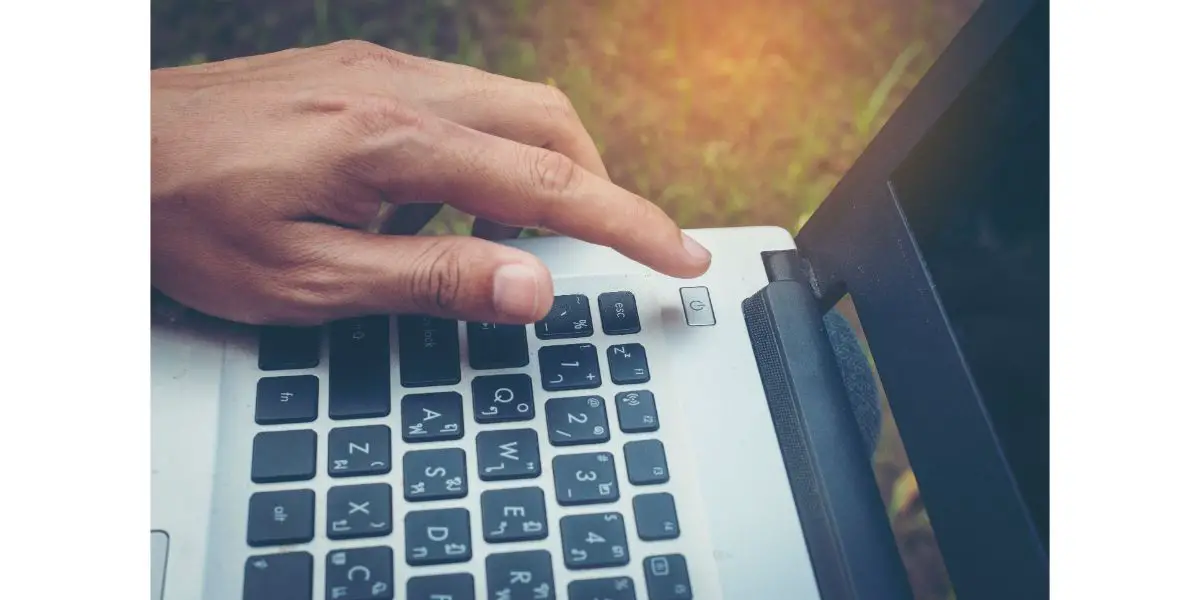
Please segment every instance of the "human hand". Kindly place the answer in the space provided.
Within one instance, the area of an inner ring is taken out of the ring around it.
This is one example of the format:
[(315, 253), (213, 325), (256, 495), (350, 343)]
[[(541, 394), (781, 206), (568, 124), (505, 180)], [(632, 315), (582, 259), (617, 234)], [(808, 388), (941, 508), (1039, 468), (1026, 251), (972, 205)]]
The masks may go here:
[(244, 323), (301, 325), (366, 314), (415, 313), (478, 321), (527, 324), (547, 314), (552, 302), (552, 281), (546, 268), (530, 254), (472, 236), (383, 236), (362, 231), (386, 201), (401, 206), (440, 201), (488, 221), (517, 226), (536, 226), (612, 248), (663, 273), (679, 277), (695, 277), (706, 271), (711, 257), (655, 205), (610, 183), (596, 148), (565, 96), (551, 87), (492, 75), (467, 67), (409, 56), (363, 42), (344, 42), (202, 65), (152, 71), (152, 284), (165, 294), (203, 313)]

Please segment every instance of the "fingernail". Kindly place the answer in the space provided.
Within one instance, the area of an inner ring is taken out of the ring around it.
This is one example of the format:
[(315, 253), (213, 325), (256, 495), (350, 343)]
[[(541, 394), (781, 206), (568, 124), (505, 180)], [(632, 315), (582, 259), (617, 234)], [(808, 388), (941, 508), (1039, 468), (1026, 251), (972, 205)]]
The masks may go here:
[(682, 241), (684, 250), (698, 262), (703, 263), (708, 263), (711, 258), (711, 253), (687, 234), (683, 232), (682, 237)]
[(534, 319), (538, 301), (538, 287), (537, 274), (531, 267), (521, 264), (508, 264), (498, 268), (494, 274), (493, 293), (494, 310), (503, 317), (524, 322)]

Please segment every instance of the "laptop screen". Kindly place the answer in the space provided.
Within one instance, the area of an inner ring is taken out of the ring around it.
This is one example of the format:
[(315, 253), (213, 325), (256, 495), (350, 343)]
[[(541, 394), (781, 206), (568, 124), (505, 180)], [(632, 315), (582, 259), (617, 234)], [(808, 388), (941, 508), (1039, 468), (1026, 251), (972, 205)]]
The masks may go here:
[(1047, 584), (1049, 451), (1049, 13), (1047, 0), (986, 0), (797, 235), (797, 248), (824, 305), (849, 316), (876, 372), (884, 419), (873, 463), (915, 594), (924, 597), (1040, 597)]
[(909, 224), (943, 306), (1043, 544), (1048, 547), (1049, 361), (1049, 126), (1048, 19), (1030, 17), (1016, 31), (987, 74), (971, 86), (891, 176), (892, 191)]

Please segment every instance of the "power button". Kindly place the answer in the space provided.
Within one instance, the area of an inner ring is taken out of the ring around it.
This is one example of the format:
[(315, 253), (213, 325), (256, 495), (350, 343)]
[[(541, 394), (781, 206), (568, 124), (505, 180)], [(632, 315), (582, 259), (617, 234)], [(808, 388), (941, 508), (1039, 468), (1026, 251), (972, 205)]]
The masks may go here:
[(706, 287), (688, 287), (680, 289), (680, 293), (686, 321), (689, 326), (710, 326), (715, 325), (715, 315), (712, 308), (710, 296)]

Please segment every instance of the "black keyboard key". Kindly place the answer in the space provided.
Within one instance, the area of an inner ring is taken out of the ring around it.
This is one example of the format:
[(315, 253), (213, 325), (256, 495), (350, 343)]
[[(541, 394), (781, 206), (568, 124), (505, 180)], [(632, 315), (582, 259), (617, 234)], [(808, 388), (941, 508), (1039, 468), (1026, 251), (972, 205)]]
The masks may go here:
[(462, 396), (456, 392), (438, 392), (434, 393), (405, 395), (401, 400), (401, 416), (403, 436), (404, 441), (412, 443), (430, 441), (453, 440), (462, 438), (464, 425)]
[(548, 536), (548, 525), (543, 491), (538, 487), (486, 490), (481, 497), (483, 531), (485, 541), (492, 543), (499, 543), (545, 539)]
[(319, 383), (317, 377), (312, 375), (269, 377), (259, 379), (257, 386), (255, 414), (255, 422), (262, 425), (305, 423), (315, 421), (318, 415), (318, 405)]
[(637, 600), (632, 579), (624, 576), (612, 577), (572, 581), (568, 585), (568, 600)]
[(327, 494), (327, 537), (331, 539), (351, 539), (389, 535), (392, 529), (391, 485), (384, 483), (367, 484), (331, 487)]
[(326, 600), (390, 600), (394, 598), (393, 579), (393, 555), (391, 547), (381, 546), (372, 546), (328, 552), (326, 560), (325, 573)]
[(615, 502), (620, 496), (612, 454), (605, 452), (595, 453), (560, 455), (553, 458), (552, 467), (557, 500), (563, 506)]
[(622, 566), (629, 563), (629, 553), (623, 517), (619, 513), (610, 512), (599, 514), (575, 515), (563, 517), (560, 521), (564, 559), (568, 569), (585, 569)]
[(256, 434), (253, 440), (251, 478), (256, 483), (267, 483), (310, 480), (315, 476), (317, 436), (315, 432), (310, 430), (291, 430), (287, 431), (267, 431)]
[(314, 538), (314, 521), (315, 493), (310, 490), (261, 491), (253, 494), (249, 501), (247, 535), (247, 544), (253, 547), (306, 543)]
[(655, 431), (659, 428), (659, 422), (654, 394), (647, 390), (638, 390), (636, 391), (622, 392), (616, 395), (617, 413), (620, 428), (623, 432), (630, 433), (650, 432)]
[(649, 541), (673, 539), (678, 537), (680, 533), (677, 514), (673, 497), (668, 493), (653, 493), (640, 495), (633, 497), (633, 509), (637, 532), (640, 539)]
[(364, 426), (335, 428), (330, 431), (328, 438), (328, 472), (331, 477), (345, 477), (384, 474), (391, 472), (390, 428), (384, 424)]
[(321, 329), (317, 327), (283, 327), (267, 326), (259, 329), (259, 348), (258, 363), (260, 370), (271, 371), (314, 368), (319, 364), (321, 343)]
[(679, 554), (652, 556), (643, 559), (643, 568), (646, 581), (649, 600), (691, 600), (693, 597), (685, 558)]
[(546, 346), (539, 349), (539, 361), (542, 386), (546, 391), (559, 391), (598, 388), (601, 384), (599, 361), (595, 346), (591, 344), (573, 344), (569, 345)]
[(635, 485), (646, 485), (666, 483), (669, 479), (669, 472), (664, 448), (660, 440), (640, 440), (626, 443), (624, 447), (625, 462), (630, 482)]
[(584, 295), (564, 295), (555, 297), (551, 309), (545, 318), (535, 324), (535, 332), (537, 337), (544, 340), (587, 337), (593, 335), (593, 328), (588, 298)]
[(486, 558), (485, 565), (487, 584), (487, 599), (492, 600), (556, 600), (551, 554), (544, 550), (527, 551), (490, 555)]
[(426, 501), (466, 497), (467, 491), (465, 451), (457, 448), (442, 449), (413, 451), (405, 453), (403, 461), (404, 498), (409, 501)]
[(471, 322), (467, 324), (467, 336), (469, 365), (476, 370), (484, 370), (525, 367), (529, 364), (529, 351), (525, 326), (503, 324)]
[(397, 319), (397, 330), (400, 380), (403, 387), (421, 387), (458, 384), (461, 379), (458, 321), (418, 315), (399, 315)]
[(557, 446), (565, 446), (607, 442), (610, 436), (606, 410), (603, 399), (598, 396), (582, 396), (578, 397), (556, 398), (547, 401), (545, 407), (550, 444)]
[(474, 577), (468, 573), (454, 573), (449, 574), (414, 577), (407, 581), (405, 600), (475, 600), (475, 588)]
[(607, 352), (610, 374), (610, 378), (614, 384), (635, 384), (649, 382), (650, 374), (645, 349), (641, 344), (623, 344), (610, 346)]
[(389, 321), (387, 316), (370, 316), (333, 322), (330, 329), (329, 390), (329, 418), (334, 419), (350, 419), (388, 416), (391, 407), (390, 386), (390, 370)]
[(476, 435), (476, 444), (479, 478), (486, 481), (506, 480), (538, 477), (541, 473), (541, 466), (537, 435), (533, 429), (507, 429), (503, 430), (482, 431)]
[(242, 600), (311, 600), (313, 583), (313, 556), (307, 552), (288, 552), (273, 554), (251, 556), (245, 561)]
[(522, 421), (534, 419), (535, 413), (533, 400), (532, 379), (527, 375), (519, 374), (495, 375), (477, 377), (472, 380), (472, 397), (475, 421), (481, 424)]
[(602, 328), (607, 335), (617, 335), (634, 334), (641, 331), (640, 320), (634, 295), (627, 291), (601, 293), (598, 302)]
[(468, 562), (472, 557), (470, 522), (469, 514), (466, 509), (458, 508), (409, 512), (405, 517), (405, 528), (406, 560), (409, 565), (414, 566)]

